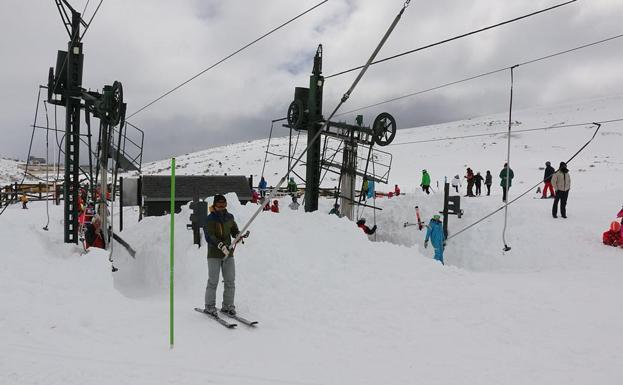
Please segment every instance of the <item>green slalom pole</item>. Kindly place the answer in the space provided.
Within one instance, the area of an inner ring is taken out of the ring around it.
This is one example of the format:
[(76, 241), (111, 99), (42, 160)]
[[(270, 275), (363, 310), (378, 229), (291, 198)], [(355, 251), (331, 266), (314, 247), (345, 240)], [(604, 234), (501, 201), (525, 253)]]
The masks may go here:
[(171, 180), (170, 184), (171, 186), (170, 209), (170, 348), (172, 349), (174, 345), (174, 226), (175, 204), (175, 158), (172, 158), (171, 163)]

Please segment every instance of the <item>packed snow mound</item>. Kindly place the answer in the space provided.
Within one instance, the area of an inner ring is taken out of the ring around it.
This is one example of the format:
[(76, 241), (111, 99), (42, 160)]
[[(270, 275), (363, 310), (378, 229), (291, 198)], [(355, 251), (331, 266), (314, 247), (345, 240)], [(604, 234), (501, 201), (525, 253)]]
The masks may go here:
[[(416, 249), (384, 242), (370, 242), (367, 236), (349, 220), (332, 215), (327, 215), (331, 202), (324, 200), (319, 211), (306, 214), (302, 209), (295, 211), (288, 208), (290, 198), (280, 198), (281, 213), (262, 212), (253, 223), (250, 236), (235, 252), (237, 260), (249, 271), (267, 271), (272, 290), (281, 290), (292, 283), (292, 275), (310, 282), (320, 279), (324, 269), (318, 269), (319, 265), (342, 270), (350, 265), (375, 266), (394, 260), (411, 260), (423, 269), (434, 268), (436, 263), (423, 255)], [(115, 286), (127, 296), (151, 295), (162, 292), (168, 286), (169, 274), (169, 248), (164, 247), (169, 238), (169, 216), (161, 217), (146, 217), (139, 223), (125, 223), (122, 235), (137, 251), (135, 260), (125, 255), (118, 262), (120, 273), (115, 275)], [(205, 281), (207, 248), (203, 232), (201, 249), (192, 244), (192, 232), (186, 229), (192, 210), (186, 205), (179, 214), (175, 214), (175, 252), (177, 256), (175, 264), (177, 290), (196, 292), (196, 283)], [(233, 214), (241, 229), (260, 206), (253, 204), (241, 205), (234, 194), (227, 194), (228, 211)], [(243, 284), (252, 287), (265, 285), (266, 275), (256, 281), (252, 275)], [(289, 272), (287, 277), (277, 273), (284, 270)], [(212, 197), (207, 197), (208, 202), (212, 203)]]

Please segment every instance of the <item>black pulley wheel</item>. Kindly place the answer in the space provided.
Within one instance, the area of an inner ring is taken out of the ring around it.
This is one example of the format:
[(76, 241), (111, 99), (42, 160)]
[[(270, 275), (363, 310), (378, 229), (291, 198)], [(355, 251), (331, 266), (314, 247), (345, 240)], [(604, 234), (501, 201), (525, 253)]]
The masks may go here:
[(115, 126), (119, 124), (121, 116), (121, 111), (123, 100), (123, 90), (121, 82), (115, 81), (112, 87), (112, 103), (109, 117), (110, 121), (109, 120), (110, 125)]
[(301, 128), (303, 121), (303, 117), (304, 113), (303, 108), (303, 103), (298, 99), (293, 101), (290, 105), (288, 109), (287, 116), (287, 120), (290, 127), (297, 129)]
[(383, 112), (376, 117), (373, 124), (374, 139), (375, 143), (381, 146), (386, 146), (390, 144), (393, 140), (395, 138), (397, 127), (395, 119), (389, 113)]

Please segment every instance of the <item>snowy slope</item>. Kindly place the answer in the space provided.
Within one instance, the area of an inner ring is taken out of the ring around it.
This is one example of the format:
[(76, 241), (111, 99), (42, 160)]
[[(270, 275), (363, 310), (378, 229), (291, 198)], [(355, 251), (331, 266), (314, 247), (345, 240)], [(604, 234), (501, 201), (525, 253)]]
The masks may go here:
[(16, 182), (20, 182), (23, 176), (23, 171), (19, 170), (18, 165), (22, 162), (16, 162), (18, 161), (2, 158), (0, 158), (0, 186), (2, 186)]
[[(507, 239), (512, 251), (502, 253), (502, 213), (497, 214), (448, 242), (446, 267), (431, 260), (432, 250), (422, 248), (424, 234), (415, 227), (403, 228), (403, 221), (414, 221), (413, 205), (419, 205), (426, 220), (441, 207), (441, 194), (426, 195), (416, 189), (422, 167), (430, 171), (434, 181), (463, 172), (465, 165), (498, 175), (505, 158), (506, 142), (502, 136), (390, 146), (395, 159), (390, 182), (400, 184), (406, 195), (390, 199), (377, 199), (378, 242), (371, 242), (350, 221), (325, 214), (332, 202), (322, 199), (320, 211), (311, 214), (287, 210), (287, 198), (282, 199), (282, 213), (262, 213), (251, 228), (251, 238), (236, 251), (238, 311), (261, 322), (257, 329), (227, 330), (191, 309), (202, 305), (206, 276), (205, 247), (197, 249), (185, 227), (189, 214), (187, 207), (176, 217), (175, 349), (168, 349), (168, 263), (169, 217), (147, 218), (137, 224), (135, 208), (126, 208), (123, 237), (139, 251), (133, 260), (116, 244), (114, 258), (121, 271), (111, 274), (106, 252), (95, 250), (81, 257), (79, 248), (62, 244), (62, 208), (50, 206), (50, 232), (40, 230), (47, 223), (46, 204), (33, 201), (28, 212), (12, 205), (0, 218), (2, 261), (0, 265), (0, 329), (5, 337), (0, 353), (0, 383), (5, 384), (206, 384), (416, 384), (619, 384), (623, 379), (623, 309), (621, 305), (623, 250), (600, 245), (600, 236), (621, 206), (622, 191), (621, 123), (605, 125), (594, 141), (569, 165), (573, 181), (567, 220), (550, 218), (551, 200), (532, 199), (534, 192), (510, 206)], [(516, 175), (511, 198), (540, 180), (545, 159), (556, 164), (576, 152), (592, 136), (593, 128), (580, 127), (514, 135), (510, 160)], [(177, 157), (178, 173), (202, 173), (208, 168), (233, 174), (260, 174), (266, 141), (254, 141)], [(617, 97), (548, 109), (517, 112), (518, 129), (557, 124), (620, 118), (622, 99)], [(504, 114), (465, 121), (399, 131), (396, 143), (505, 130)], [(451, 235), (500, 206), (500, 188), (496, 177), (492, 196), (463, 200), (464, 218), (450, 217)], [(255, 206), (241, 206), (229, 195), (229, 208), (241, 225), (253, 214)], [(285, 160), (272, 159), (265, 172), (276, 180), (285, 172)], [(166, 174), (167, 160), (149, 165), (145, 169)], [(368, 209), (362, 213), (371, 223), (375, 217)], [(275, 141), (287, 152), (287, 139)]]

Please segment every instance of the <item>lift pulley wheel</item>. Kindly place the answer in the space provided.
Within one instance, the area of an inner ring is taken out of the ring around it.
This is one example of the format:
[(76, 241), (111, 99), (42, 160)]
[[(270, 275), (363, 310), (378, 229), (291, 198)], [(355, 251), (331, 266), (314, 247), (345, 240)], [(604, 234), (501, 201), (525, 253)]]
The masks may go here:
[(376, 117), (373, 124), (374, 139), (375, 143), (381, 146), (386, 146), (390, 144), (393, 140), (396, 134), (397, 127), (395, 119), (389, 113), (383, 112)]
[(300, 129), (303, 123), (304, 112), (304, 108), (303, 104), (301, 100), (295, 99), (290, 105), (288, 109), (287, 116), (287, 120), (289, 125), (296, 129)]
[(123, 90), (121, 82), (115, 81), (112, 87), (112, 103), (110, 111), (109, 119), (109, 123), (111, 126), (115, 126), (119, 124), (121, 116), (121, 110), (123, 102)]
[(55, 89), (55, 86), (54, 69), (50, 67), (49, 71), (47, 89), (48, 101), (52, 100)]

